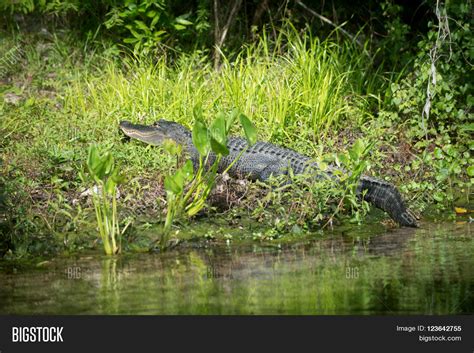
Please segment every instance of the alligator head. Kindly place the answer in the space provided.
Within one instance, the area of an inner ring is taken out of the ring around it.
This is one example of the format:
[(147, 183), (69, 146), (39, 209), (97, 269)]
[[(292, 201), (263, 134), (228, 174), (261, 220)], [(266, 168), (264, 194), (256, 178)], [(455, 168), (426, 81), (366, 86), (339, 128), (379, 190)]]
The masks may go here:
[(162, 145), (165, 140), (172, 140), (178, 143), (186, 142), (190, 137), (190, 132), (183, 126), (177, 123), (162, 119), (150, 126), (132, 123), (128, 121), (121, 121), (119, 125), (124, 134), (130, 137), (152, 145)]

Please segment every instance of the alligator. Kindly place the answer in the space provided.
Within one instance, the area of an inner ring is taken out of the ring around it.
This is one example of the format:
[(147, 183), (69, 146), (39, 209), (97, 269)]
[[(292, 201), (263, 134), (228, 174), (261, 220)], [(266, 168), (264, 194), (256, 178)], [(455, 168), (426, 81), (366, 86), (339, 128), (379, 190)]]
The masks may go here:
[[(293, 150), (265, 142), (259, 141), (249, 147), (246, 139), (238, 137), (229, 137), (227, 145), (229, 154), (221, 159), (218, 168), (218, 172), (222, 172), (231, 165), (228, 174), (235, 177), (245, 177), (251, 180), (267, 181), (271, 176), (288, 175), (291, 168), (292, 174), (312, 174), (318, 177), (325, 176), (331, 177), (336, 168), (332, 166), (322, 172), (310, 157), (300, 154)], [(199, 154), (192, 141), (192, 134), (190, 130), (178, 123), (162, 119), (151, 125), (134, 124), (128, 121), (120, 121), (120, 128), (126, 136), (153, 145), (160, 145), (166, 140), (171, 140), (182, 146), (190, 157), (195, 169), (199, 164)], [(399, 192), (394, 185), (379, 179), (367, 176), (361, 176), (357, 188), (357, 195), (372, 204), (386, 212), (401, 226), (418, 227), (417, 221), (413, 214), (408, 210)], [(212, 164), (216, 157), (213, 153), (209, 153), (208, 162)], [(240, 154), (240, 158), (236, 159)]]

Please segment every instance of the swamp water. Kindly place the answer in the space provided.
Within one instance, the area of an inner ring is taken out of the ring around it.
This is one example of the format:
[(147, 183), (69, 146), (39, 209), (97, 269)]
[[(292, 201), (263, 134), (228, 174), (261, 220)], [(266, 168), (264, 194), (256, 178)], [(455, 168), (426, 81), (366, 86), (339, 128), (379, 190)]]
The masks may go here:
[(324, 233), (324, 236), (277, 246), (264, 246), (258, 243), (200, 246), (187, 246), (161, 254), (130, 254), (108, 258), (97, 253), (55, 258), (38, 266), (0, 261), (0, 314), (383, 314), (457, 314), (474, 312), (474, 240), (471, 223), (434, 223), (424, 222), (419, 230), (406, 228), (386, 230), (352, 226)]

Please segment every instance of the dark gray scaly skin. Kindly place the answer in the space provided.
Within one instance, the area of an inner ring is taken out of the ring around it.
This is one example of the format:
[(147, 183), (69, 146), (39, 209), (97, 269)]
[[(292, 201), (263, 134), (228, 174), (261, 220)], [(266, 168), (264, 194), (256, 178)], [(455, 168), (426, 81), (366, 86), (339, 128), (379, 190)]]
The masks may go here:
[[(259, 141), (247, 149), (233, 165), (228, 172), (231, 176), (245, 177), (251, 180), (266, 181), (270, 176), (287, 175), (290, 167), (294, 174), (311, 173), (322, 177), (331, 175), (331, 168), (324, 172), (320, 171), (316, 163), (312, 162), (310, 158), (289, 149), (277, 146), (267, 142)], [(170, 139), (183, 146), (189, 155), (195, 167), (199, 164), (199, 154), (192, 142), (191, 131), (180, 124), (162, 119), (150, 126), (135, 124), (125, 121), (120, 122), (120, 127), (126, 135), (152, 145), (161, 145), (165, 140)], [(415, 218), (407, 209), (400, 194), (394, 185), (378, 179), (366, 176), (361, 176), (357, 190), (360, 196), (366, 190), (364, 199), (385, 211), (398, 223), (403, 226), (417, 227), (417, 222)], [(221, 159), (218, 169), (219, 173), (225, 170), (247, 146), (247, 140), (237, 137), (230, 137), (228, 143), (229, 155)], [(209, 163), (213, 162), (216, 156), (211, 153)]]

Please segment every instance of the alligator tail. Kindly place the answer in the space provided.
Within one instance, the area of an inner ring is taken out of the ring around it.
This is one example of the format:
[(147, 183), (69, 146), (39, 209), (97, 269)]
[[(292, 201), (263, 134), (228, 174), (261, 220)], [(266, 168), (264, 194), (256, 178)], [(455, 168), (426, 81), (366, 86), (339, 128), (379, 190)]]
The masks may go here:
[(362, 176), (357, 187), (357, 192), (360, 196), (366, 190), (364, 197), (365, 200), (388, 213), (394, 220), (402, 226), (416, 227), (418, 226), (416, 218), (413, 215), (407, 208), (399, 192), (394, 185), (372, 177)]

